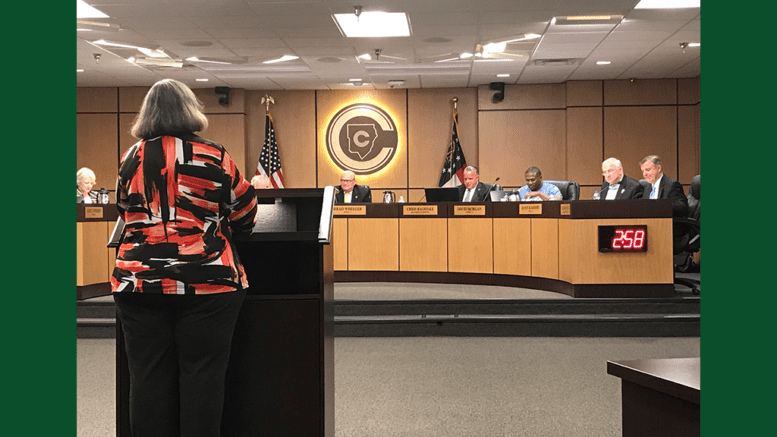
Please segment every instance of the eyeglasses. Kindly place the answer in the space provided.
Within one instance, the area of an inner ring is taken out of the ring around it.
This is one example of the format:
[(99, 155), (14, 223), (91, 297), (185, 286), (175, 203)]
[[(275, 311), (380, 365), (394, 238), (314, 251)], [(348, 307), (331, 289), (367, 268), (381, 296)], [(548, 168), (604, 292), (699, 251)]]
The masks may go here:
[(354, 179), (347, 180), (341, 179), (340, 182), (343, 183), (348, 183), (353, 182), (356, 180)]

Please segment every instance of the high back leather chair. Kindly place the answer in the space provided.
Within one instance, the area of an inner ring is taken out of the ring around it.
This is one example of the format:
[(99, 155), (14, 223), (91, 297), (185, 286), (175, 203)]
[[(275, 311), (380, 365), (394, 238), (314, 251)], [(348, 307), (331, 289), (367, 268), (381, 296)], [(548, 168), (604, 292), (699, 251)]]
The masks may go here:
[(692, 180), (688, 195), (687, 196), (689, 204), (689, 216), (684, 218), (680, 217), (673, 218), (673, 227), (681, 231), (679, 238), (675, 238), (674, 243), (674, 260), (675, 272), (674, 283), (690, 287), (693, 294), (700, 294), (700, 280), (685, 278), (677, 278), (676, 272), (687, 272), (693, 264), (693, 255), (700, 250), (700, 175), (696, 175)]
[(568, 201), (577, 200), (579, 199), (580, 187), (578, 183), (573, 181), (561, 180), (545, 180), (545, 182), (550, 183), (558, 187), (562, 195), (562, 200)]

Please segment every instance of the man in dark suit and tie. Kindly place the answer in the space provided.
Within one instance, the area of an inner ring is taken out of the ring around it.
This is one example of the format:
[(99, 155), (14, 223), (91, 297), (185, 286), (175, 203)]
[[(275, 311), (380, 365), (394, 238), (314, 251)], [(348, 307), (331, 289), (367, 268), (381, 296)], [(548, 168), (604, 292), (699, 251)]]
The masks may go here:
[(336, 186), (335, 203), (341, 204), (344, 203), (371, 203), (371, 191), (369, 186), (355, 184), (355, 174), (351, 171), (346, 171), (342, 173), (340, 180), (341, 185)]
[(653, 187), (649, 192), (646, 188), (643, 194), (643, 199), (667, 199), (671, 201), (672, 205), (673, 216), (678, 217), (687, 217), (689, 209), (688, 201), (681, 184), (676, 180), (670, 178), (663, 173), (661, 158), (655, 155), (651, 155), (644, 158), (640, 161), (640, 166), (644, 179), (648, 181)]
[(641, 199), (643, 195), (643, 187), (638, 181), (625, 175), (620, 160), (613, 158), (609, 158), (602, 163), (602, 171), (605, 181), (601, 187), (601, 191), (600, 200), (620, 200)]
[(463, 185), (458, 186), (460, 202), (490, 202), (491, 198), (489, 193), (491, 189), (491, 184), (485, 184), (479, 181), (479, 173), (477, 168), (473, 166), (467, 166), (463, 172)]

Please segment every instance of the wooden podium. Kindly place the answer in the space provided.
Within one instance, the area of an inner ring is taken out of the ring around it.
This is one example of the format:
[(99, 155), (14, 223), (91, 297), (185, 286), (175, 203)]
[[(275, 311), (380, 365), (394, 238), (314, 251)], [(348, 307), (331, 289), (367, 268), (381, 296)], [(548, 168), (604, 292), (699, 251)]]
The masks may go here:
[[(222, 430), (222, 437), (267, 436), (334, 436), (334, 335), (332, 221), (334, 197), (333, 186), (320, 189), (277, 189), (257, 190), (258, 208), (257, 223), (251, 235), (235, 236), (235, 244), (249, 281), (249, 287), (237, 321), (226, 378), (226, 388)], [(129, 378), (120, 327), (117, 332), (117, 436), (129, 437), (128, 404)]]

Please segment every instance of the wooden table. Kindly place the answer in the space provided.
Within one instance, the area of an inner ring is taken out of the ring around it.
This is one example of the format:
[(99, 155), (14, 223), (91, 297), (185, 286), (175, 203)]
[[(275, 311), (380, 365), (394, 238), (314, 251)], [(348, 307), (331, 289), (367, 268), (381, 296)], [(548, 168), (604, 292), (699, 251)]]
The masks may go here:
[(622, 379), (622, 428), (624, 437), (635, 437), (639, 436), (652, 437), (685, 437), (700, 436), (700, 358), (674, 358), (669, 359), (620, 360), (607, 362), (607, 373)]

